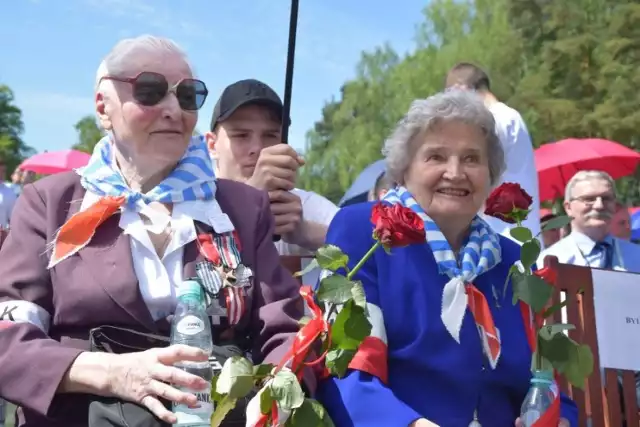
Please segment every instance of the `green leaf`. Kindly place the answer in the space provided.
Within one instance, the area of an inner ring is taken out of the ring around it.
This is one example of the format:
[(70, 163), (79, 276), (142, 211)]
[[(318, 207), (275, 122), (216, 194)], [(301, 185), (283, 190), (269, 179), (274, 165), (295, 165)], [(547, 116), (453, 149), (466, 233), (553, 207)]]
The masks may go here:
[(526, 220), (530, 211), (529, 209), (522, 209), (514, 207), (511, 212), (509, 216), (517, 221), (521, 223), (522, 222)]
[(262, 414), (270, 414), (274, 400), (269, 387), (264, 387), (260, 392), (260, 410)]
[(318, 249), (316, 256), (316, 259), (319, 266), (323, 268), (334, 272), (342, 268), (346, 268), (349, 260), (348, 256), (342, 252), (340, 248), (334, 245), (325, 245)]
[(333, 346), (345, 350), (357, 350), (359, 346), (366, 337), (370, 335), (372, 327), (365, 314), (365, 309), (355, 304), (354, 300), (347, 301), (338, 314), (332, 326), (332, 338)]
[(321, 427), (335, 427), (335, 426), (325, 409), (319, 402), (313, 399), (305, 399), (303, 404), (293, 412), (287, 423), (288, 426)]
[(560, 310), (565, 307), (568, 303), (570, 298), (566, 298), (565, 300), (559, 303), (553, 305), (548, 308), (543, 312), (542, 317), (545, 319), (551, 316), (556, 312)]
[(272, 399), (277, 402), (280, 408), (284, 410), (291, 410), (299, 407), (303, 404), (305, 396), (300, 384), (294, 373), (289, 370), (284, 369), (277, 372), (271, 382), (269, 383), (269, 387)]
[(521, 261), (526, 270), (529, 270), (536, 262), (540, 254), (541, 250), (539, 243), (536, 239), (525, 242), (521, 247)]
[(235, 408), (237, 401), (238, 400), (227, 395), (217, 404), (211, 418), (211, 427), (219, 427), (224, 421), (227, 416), (231, 410)]
[(351, 289), (352, 298), (355, 304), (363, 308), (366, 308), (366, 297), (364, 287), (360, 281), (356, 281)]
[(356, 353), (356, 350), (347, 350), (338, 348), (334, 348), (327, 353), (326, 360), (326, 365), (332, 375), (342, 378), (345, 374), (351, 361)]
[(576, 345), (570, 354), (570, 358), (568, 363), (564, 370), (558, 370), (565, 375), (569, 382), (579, 388), (584, 389), (585, 381), (593, 371), (594, 362), (593, 355), (590, 348), (586, 345)]
[(213, 376), (211, 383), (211, 388), (210, 395), (211, 399), (215, 402), (221, 402), (224, 397), (224, 395), (220, 394), (216, 391), (217, 389), (217, 382), (219, 377), (219, 373), (218, 375)]
[(300, 277), (310, 272), (319, 267), (319, 265), (318, 260), (314, 258), (311, 261), (303, 270), (296, 272), (292, 275), (295, 277)]
[(544, 309), (552, 295), (553, 288), (543, 280), (537, 276), (518, 273), (512, 275), (512, 281), (514, 297), (514, 301), (518, 299), (528, 304), (535, 313), (538, 313)]
[(572, 385), (580, 388), (584, 388), (585, 380), (590, 375), (593, 370), (594, 362), (592, 353), (589, 347), (585, 345), (580, 345), (563, 333), (557, 333), (549, 340), (539, 340), (540, 345), (539, 350), (542, 356), (550, 361), (553, 366), (559, 373), (563, 374)]
[(533, 237), (532, 233), (531, 232), (528, 228), (520, 226), (516, 226), (518, 227), (511, 228), (510, 231), (511, 236), (520, 242), (524, 243), (532, 239)]
[(272, 364), (262, 364), (254, 366), (253, 371), (253, 375), (255, 379), (261, 379), (270, 376), (273, 371), (273, 369), (276, 367)]
[(542, 326), (539, 332), (540, 337), (548, 341), (553, 339), (556, 334), (575, 329), (575, 326), (571, 324), (550, 324)]
[(352, 289), (355, 283), (355, 282), (349, 280), (344, 276), (335, 274), (322, 279), (316, 295), (319, 300), (335, 304), (343, 304), (348, 300), (352, 298)]
[(571, 222), (572, 218), (568, 216), (559, 216), (554, 218), (553, 218), (548, 221), (544, 222), (541, 226), (542, 231), (546, 231), (565, 227)]
[(238, 399), (246, 397), (252, 389), (254, 385), (253, 373), (254, 369), (253, 364), (248, 360), (240, 356), (233, 356), (225, 361), (225, 362), (216, 383), (216, 393), (223, 395), (227, 395), (231, 398)]
[[(514, 274), (520, 274), (517, 265), (512, 265), (509, 270), (507, 277), (504, 284), (503, 291), (503, 295), (506, 295), (507, 292), (507, 288), (510, 280)], [(516, 301), (514, 301), (514, 305)]]

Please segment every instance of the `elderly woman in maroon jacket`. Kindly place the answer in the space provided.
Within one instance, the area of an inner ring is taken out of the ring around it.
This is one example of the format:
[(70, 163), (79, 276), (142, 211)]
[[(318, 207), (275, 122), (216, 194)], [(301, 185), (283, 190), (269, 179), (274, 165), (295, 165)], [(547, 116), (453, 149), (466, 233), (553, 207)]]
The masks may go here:
[(96, 395), (137, 403), (168, 423), (176, 418), (160, 401), (165, 400), (193, 405), (196, 396), (180, 388), (205, 388), (204, 380), (173, 367), (176, 362), (206, 360), (204, 351), (186, 346), (171, 346), (123, 354), (89, 351), (89, 330), (102, 325), (115, 325), (166, 336), (170, 327), (167, 318), (176, 306), (176, 286), (184, 279), (197, 276), (199, 268), (220, 267), (242, 269), (234, 285), (221, 288), (219, 319), (214, 324), (214, 337), (229, 340), (245, 338), (254, 359), (278, 362), (298, 328), (296, 320), (303, 314), (296, 281), (282, 268), (272, 240), (273, 224), (266, 195), (240, 183), (215, 179), (204, 143), (191, 136), (207, 93), (204, 83), (194, 78), (189, 63), (180, 49), (169, 40), (147, 36), (121, 41), (103, 61), (98, 72), (95, 100), (98, 119), (109, 135), (99, 142), (87, 167), (75, 172), (56, 175), (25, 187), (14, 212), (11, 232), (0, 253), (0, 396), (19, 405), (18, 426), (86, 426), (90, 399)]

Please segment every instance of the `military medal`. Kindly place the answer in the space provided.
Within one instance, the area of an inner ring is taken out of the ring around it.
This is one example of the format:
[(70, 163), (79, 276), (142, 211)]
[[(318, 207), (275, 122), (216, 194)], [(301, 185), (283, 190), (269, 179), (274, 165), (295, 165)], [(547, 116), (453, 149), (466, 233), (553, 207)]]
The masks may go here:
[(197, 241), (201, 255), (207, 260), (196, 265), (196, 271), (203, 284), (207, 298), (207, 311), (211, 316), (214, 323), (219, 324), (221, 316), (227, 317), (230, 326), (238, 324), (247, 310), (244, 297), (246, 293), (245, 288), (250, 286), (253, 273), (251, 269), (241, 264), (239, 235), (234, 231), (220, 234), (203, 233), (198, 235)]
[(227, 316), (227, 309), (221, 305), (219, 300), (220, 296), (220, 291), (223, 285), (223, 278), (217, 267), (210, 260), (204, 260), (196, 264), (196, 273), (203, 288), (208, 315), (212, 318), (212, 323), (218, 325), (221, 323), (221, 318)]

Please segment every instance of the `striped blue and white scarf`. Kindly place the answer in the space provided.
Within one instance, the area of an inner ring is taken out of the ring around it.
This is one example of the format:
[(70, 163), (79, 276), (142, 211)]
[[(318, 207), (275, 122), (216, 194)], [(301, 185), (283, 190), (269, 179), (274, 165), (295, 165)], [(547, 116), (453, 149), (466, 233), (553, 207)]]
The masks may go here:
[(108, 218), (119, 210), (129, 210), (138, 212), (149, 218), (151, 225), (147, 227), (150, 231), (157, 234), (165, 230), (171, 219), (168, 215), (159, 212), (148, 205), (153, 202), (166, 203), (177, 203), (200, 200), (211, 200), (215, 198), (216, 179), (205, 141), (198, 137), (192, 138), (184, 154), (173, 171), (157, 186), (144, 194), (129, 187), (115, 164), (112, 139), (106, 135), (95, 147), (87, 166), (76, 171), (80, 176), (82, 186), (88, 191), (100, 197), (99, 201), (75, 214), (60, 228), (52, 243), (52, 254), (50, 259), (49, 268), (77, 252), (90, 242), (97, 228)]
[(471, 284), (475, 278), (491, 269), (501, 261), (501, 250), (498, 236), (483, 219), (477, 216), (472, 220), (470, 232), (467, 242), (460, 252), (459, 260), (437, 225), (426, 213), (406, 188), (401, 185), (386, 193), (382, 201), (392, 204), (399, 203), (413, 210), (424, 222), (427, 242), (432, 251), (440, 273), (448, 276), (450, 280), (445, 286), (443, 293), (441, 317), (445, 326), (454, 339), (459, 343), (459, 333), (467, 306), (467, 298), (465, 290), (465, 284)]
[(169, 176), (153, 189), (144, 194), (130, 189), (115, 164), (112, 142), (110, 136), (106, 136), (96, 145), (88, 165), (75, 171), (81, 176), (81, 184), (88, 191), (100, 196), (125, 196), (126, 200), (125, 209), (139, 210), (142, 206), (152, 202), (169, 203), (177, 203), (185, 201), (204, 200), (210, 200), (215, 197), (216, 185), (215, 175), (206, 144), (200, 137), (193, 137), (190, 142), (183, 156)]

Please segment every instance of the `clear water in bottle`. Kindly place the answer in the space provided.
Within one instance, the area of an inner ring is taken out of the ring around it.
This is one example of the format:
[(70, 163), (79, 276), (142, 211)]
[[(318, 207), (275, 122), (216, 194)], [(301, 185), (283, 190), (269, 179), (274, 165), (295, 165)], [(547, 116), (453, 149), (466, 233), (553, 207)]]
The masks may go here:
[[(210, 355), (212, 351), (212, 342), (211, 325), (206, 310), (202, 288), (197, 280), (187, 280), (182, 283), (178, 290), (178, 302), (171, 329), (171, 344), (182, 344), (203, 349)], [(213, 403), (210, 399), (210, 387), (203, 390), (193, 390), (182, 388), (180, 389), (194, 394), (198, 397), (198, 404), (195, 408), (180, 404), (173, 404), (173, 411), (178, 420), (175, 425), (181, 427), (199, 427), (210, 426), (210, 419), (213, 412)], [(183, 362), (175, 366), (204, 379), (210, 384), (213, 376), (210, 364), (207, 360), (206, 362)]]
[(521, 407), (521, 413), (520, 418), (523, 423), (524, 427), (532, 427), (535, 422), (545, 413), (547, 409), (551, 407), (557, 393), (557, 388), (553, 376), (553, 372), (547, 371), (535, 371), (531, 381), (531, 386)]

